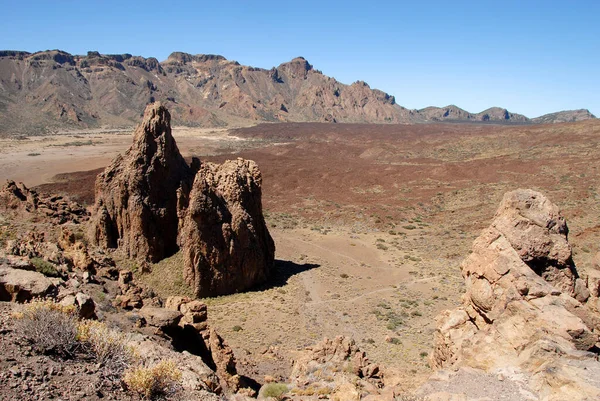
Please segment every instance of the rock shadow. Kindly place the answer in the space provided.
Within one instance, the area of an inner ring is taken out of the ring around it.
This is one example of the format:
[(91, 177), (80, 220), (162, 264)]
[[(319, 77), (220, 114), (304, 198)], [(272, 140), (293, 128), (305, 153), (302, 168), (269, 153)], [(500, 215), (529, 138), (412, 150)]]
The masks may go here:
[(274, 265), (273, 272), (270, 278), (265, 282), (253, 288), (251, 291), (261, 291), (281, 287), (287, 284), (291, 277), (297, 274), (320, 267), (319, 264), (308, 263), (300, 264), (290, 261), (276, 259)]

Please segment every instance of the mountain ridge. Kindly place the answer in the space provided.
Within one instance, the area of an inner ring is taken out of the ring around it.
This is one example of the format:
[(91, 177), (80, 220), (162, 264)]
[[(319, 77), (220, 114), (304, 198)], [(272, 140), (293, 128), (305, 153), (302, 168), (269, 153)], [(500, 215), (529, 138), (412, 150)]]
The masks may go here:
[(162, 62), (153, 57), (146, 58), (129, 54), (101, 54), (93, 50), (84, 55), (72, 55), (62, 50), (49, 50), (32, 53), (15, 50), (3, 50), (0, 56), (0, 134), (30, 134), (70, 128), (131, 127), (149, 102), (161, 101), (168, 105), (179, 124), (194, 126), (222, 126), (251, 124), (255, 122), (329, 122), (352, 123), (392, 123), (467, 122), (516, 123), (577, 121), (594, 117), (589, 111), (579, 110), (553, 113), (533, 119), (496, 107), (472, 114), (454, 105), (410, 110), (397, 104), (395, 97), (378, 89), (373, 89), (364, 81), (344, 84), (316, 69), (303, 57), (297, 57), (270, 69), (245, 66), (219, 55), (173, 52)]

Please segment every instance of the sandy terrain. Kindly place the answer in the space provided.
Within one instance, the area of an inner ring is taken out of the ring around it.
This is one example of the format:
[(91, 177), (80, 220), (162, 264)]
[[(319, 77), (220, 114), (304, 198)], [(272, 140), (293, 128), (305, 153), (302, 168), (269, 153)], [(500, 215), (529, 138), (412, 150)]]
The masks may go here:
[[(350, 334), (373, 359), (399, 374), (408, 388), (417, 384), (430, 373), (425, 357), (431, 348), (436, 314), (459, 303), (463, 285), (459, 266), (480, 230), (488, 225), (505, 191), (526, 186), (543, 192), (562, 209), (568, 221), (575, 262), (582, 273), (598, 250), (600, 162), (596, 156), (600, 147), (600, 122), (588, 121), (583, 123), (510, 127), (448, 124), (407, 126), (389, 125), (275, 124), (232, 131), (233, 137), (221, 130), (173, 130), (183, 155), (200, 155), (205, 160), (219, 161), (238, 156), (256, 160), (263, 173), (263, 202), (268, 223), (276, 244), (277, 274), (267, 286), (248, 293), (208, 299), (210, 323), (220, 331), (244, 362), (240, 370), (249, 375), (271, 374), (274, 368), (282, 374), (295, 350), (327, 336)], [(95, 169), (103, 165), (130, 144), (130, 135), (92, 133), (3, 142), (0, 151), (0, 178), (22, 179), (30, 186), (48, 181), (54, 173)], [(190, 290), (181, 286), (181, 263), (175, 258), (155, 266), (153, 273), (141, 279), (165, 285), (158, 290), (164, 295)], [(68, 192), (90, 203), (93, 198), (93, 172), (61, 177), (59, 184), (46, 185), (42, 189)], [(71, 141), (90, 141), (99, 143), (65, 147)], [(261, 367), (249, 362), (260, 361)]]
[[(124, 131), (90, 130), (86, 131), (72, 131), (46, 136), (35, 136), (18, 139), (0, 139), (0, 182), (9, 179), (24, 182), (28, 187), (50, 182), (56, 174), (85, 170), (91, 170), (104, 167), (119, 153), (123, 152), (130, 146), (132, 130)], [(175, 127), (173, 133), (184, 156), (196, 155), (200, 156), (233, 152), (243, 147), (252, 146), (250, 142), (259, 142), (259, 140), (245, 139), (230, 135), (227, 129), (211, 129)]]

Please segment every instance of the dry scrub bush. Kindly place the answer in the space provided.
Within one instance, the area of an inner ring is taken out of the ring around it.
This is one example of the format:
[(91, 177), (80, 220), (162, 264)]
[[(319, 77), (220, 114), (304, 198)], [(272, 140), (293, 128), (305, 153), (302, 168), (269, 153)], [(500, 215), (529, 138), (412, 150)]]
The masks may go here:
[(104, 323), (87, 320), (77, 321), (77, 308), (73, 306), (66, 306), (47, 300), (45, 301), (34, 301), (26, 305), (22, 312), (13, 314), (15, 331), (31, 344), (37, 352), (48, 354), (54, 354), (64, 358), (79, 357), (86, 359), (92, 359), (99, 365), (101, 381), (100, 386), (108, 385), (113, 386), (120, 383), (123, 372), (136, 358), (134, 349), (127, 345), (127, 337), (121, 332), (107, 327)]
[(290, 391), (287, 385), (282, 383), (270, 383), (265, 385), (262, 392), (262, 396), (265, 398), (274, 398), (278, 400), (283, 399), (284, 394)]
[(108, 327), (104, 323), (96, 321), (85, 320), (80, 322), (77, 328), (77, 340), (80, 342), (87, 353), (94, 358), (101, 368), (101, 373), (104, 380), (109, 382), (114, 383), (119, 381), (124, 371), (136, 358), (136, 354), (134, 348), (128, 345), (127, 337), (124, 333)]
[(20, 333), (32, 346), (35, 351), (46, 354), (54, 354), (63, 357), (72, 357), (79, 346), (77, 339), (77, 309), (73, 306), (65, 306), (49, 301), (33, 301), (24, 307), (23, 312), (13, 314), (14, 322), (15, 332)]
[(129, 390), (136, 393), (144, 399), (150, 400), (154, 400), (160, 397), (167, 397), (176, 393), (180, 385), (181, 376), (181, 372), (176, 366), (175, 361), (170, 360), (163, 361), (150, 368), (139, 366), (135, 368), (128, 369), (125, 373), (123, 380)]

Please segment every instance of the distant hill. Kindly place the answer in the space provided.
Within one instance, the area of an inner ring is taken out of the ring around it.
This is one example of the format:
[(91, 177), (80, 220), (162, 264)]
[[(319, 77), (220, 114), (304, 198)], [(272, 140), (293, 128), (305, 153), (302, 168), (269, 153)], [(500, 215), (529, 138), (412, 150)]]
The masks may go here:
[(445, 107), (429, 107), (418, 110), (419, 115), (423, 117), (427, 121), (470, 121), (493, 122), (502, 122), (525, 123), (530, 121), (528, 118), (520, 114), (512, 113), (505, 109), (497, 107), (490, 108), (479, 113), (474, 114), (464, 110), (454, 105), (450, 105)]
[[(171, 111), (176, 123), (194, 126), (223, 126), (265, 122), (421, 123), (444, 121), (471, 121), (505, 123), (526, 123), (532, 120), (501, 108), (492, 108), (475, 115), (452, 105), (444, 108), (431, 107), (419, 110), (409, 110), (397, 104), (395, 98), (360, 81), (347, 85), (323, 74), (303, 58), (299, 57), (268, 70), (241, 65), (218, 55), (194, 55), (178, 52), (173, 53), (164, 61), (125, 54), (105, 55), (92, 51), (85, 55), (74, 55), (58, 50), (33, 53), (18, 51), (0, 51), (0, 134), (37, 134), (67, 128), (130, 127), (138, 120), (147, 103), (162, 100)], [(556, 113), (556, 122), (568, 118), (560, 113)], [(554, 122), (550, 116), (541, 122)]]
[(581, 109), (577, 110), (573, 110), (563, 111), (547, 114), (536, 118), (531, 119), (532, 122), (542, 124), (549, 123), (573, 122), (586, 120), (596, 118), (595, 116), (586, 109)]

